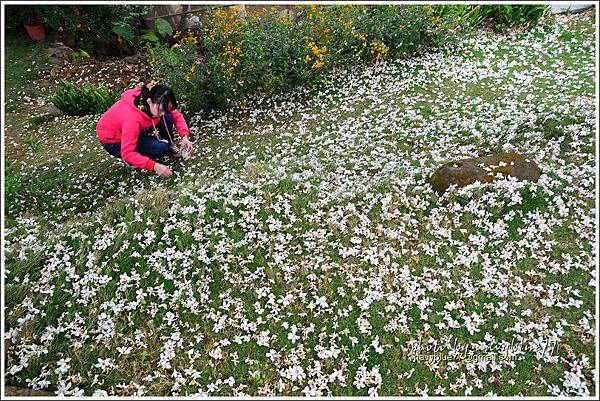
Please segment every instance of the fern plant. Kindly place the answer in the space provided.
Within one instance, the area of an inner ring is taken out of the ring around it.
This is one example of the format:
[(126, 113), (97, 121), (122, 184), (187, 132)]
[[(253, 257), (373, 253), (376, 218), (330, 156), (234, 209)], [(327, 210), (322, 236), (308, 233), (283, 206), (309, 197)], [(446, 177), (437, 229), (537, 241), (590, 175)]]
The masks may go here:
[(52, 103), (65, 114), (70, 115), (81, 116), (91, 114), (102, 113), (118, 100), (119, 94), (110, 90), (103, 86), (96, 87), (91, 84), (85, 84), (79, 87), (63, 79), (57, 92), (51, 99)]

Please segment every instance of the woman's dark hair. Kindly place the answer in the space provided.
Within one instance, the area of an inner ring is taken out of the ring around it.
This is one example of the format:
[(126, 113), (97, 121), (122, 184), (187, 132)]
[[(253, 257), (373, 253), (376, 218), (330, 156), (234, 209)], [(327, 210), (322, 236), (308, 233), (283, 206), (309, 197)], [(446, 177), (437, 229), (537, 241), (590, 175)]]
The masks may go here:
[(155, 85), (148, 89), (147, 85), (143, 85), (141, 94), (135, 98), (135, 106), (143, 106), (143, 110), (148, 116), (152, 116), (147, 100), (150, 99), (152, 103), (156, 103), (160, 104), (165, 112), (172, 110), (177, 109), (177, 101), (172, 89), (165, 85)]

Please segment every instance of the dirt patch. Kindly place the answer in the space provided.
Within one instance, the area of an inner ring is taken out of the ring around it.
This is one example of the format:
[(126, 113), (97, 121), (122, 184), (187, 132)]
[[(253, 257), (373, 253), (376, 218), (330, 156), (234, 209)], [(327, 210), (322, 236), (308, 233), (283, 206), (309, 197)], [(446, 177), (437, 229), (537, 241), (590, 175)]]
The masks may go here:
[(75, 64), (71, 63), (67, 63), (61, 66), (53, 68), (48, 75), (57, 82), (63, 79), (79, 86), (86, 83), (90, 83), (96, 86), (102, 85), (111, 88), (118, 88), (123, 89), (145, 81), (149, 78), (151, 71), (148, 58), (146, 54), (140, 53), (136, 55), (122, 59), (111, 59), (103, 60), (91, 59), (84, 62)]

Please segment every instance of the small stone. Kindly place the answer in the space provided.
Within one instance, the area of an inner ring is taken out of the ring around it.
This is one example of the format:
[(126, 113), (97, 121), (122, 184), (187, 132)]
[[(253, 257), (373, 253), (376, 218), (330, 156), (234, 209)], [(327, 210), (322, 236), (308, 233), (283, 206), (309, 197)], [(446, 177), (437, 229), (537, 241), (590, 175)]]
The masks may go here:
[(512, 153), (504, 153), (502, 154), (492, 155), (455, 161), (450, 161), (434, 172), (430, 178), (429, 182), (436, 191), (441, 194), (451, 185), (462, 187), (469, 185), (477, 181), (484, 182), (492, 182), (494, 179), (509, 176), (514, 177), (520, 180), (525, 180), (536, 182), (539, 178), (541, 171), (537, 164), (523, 155)]
[(62, 65), (69, 61), (72, 53), (74, 52), (74, 50), (60, 42), (56, 42), (48, 48), (48, 52), (49, 62), (54, 65)]

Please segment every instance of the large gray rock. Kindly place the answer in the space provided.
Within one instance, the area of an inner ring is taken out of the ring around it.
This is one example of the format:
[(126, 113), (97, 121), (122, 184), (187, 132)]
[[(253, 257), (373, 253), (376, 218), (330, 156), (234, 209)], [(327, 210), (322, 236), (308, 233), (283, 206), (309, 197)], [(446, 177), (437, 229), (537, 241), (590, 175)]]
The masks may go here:
[(455, 161), (449, 161), (433, 173), (429, 181), (433, 188), (439, 193), (443, 193), (451, 185), (456, 185), (462, 187), (469, 185), (477, 181), (484, 182), (490, 182), (499, 177), (511, 176), (521, 180), (538, 181), (541, 171), (537, 164), (524, 155), (512, 153), (499, 154), (467, 159)]

